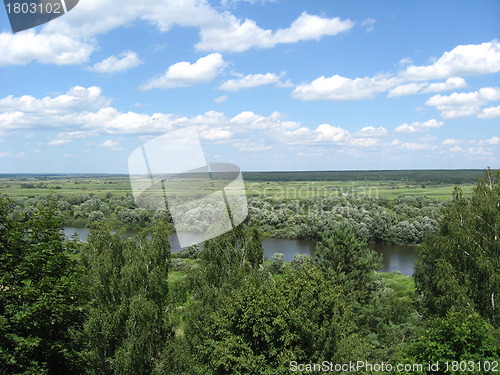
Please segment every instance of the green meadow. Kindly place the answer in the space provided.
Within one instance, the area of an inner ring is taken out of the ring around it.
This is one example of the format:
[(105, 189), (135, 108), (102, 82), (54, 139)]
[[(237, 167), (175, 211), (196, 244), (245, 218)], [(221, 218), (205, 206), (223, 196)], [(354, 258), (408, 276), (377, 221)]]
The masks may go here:
[[(415, 180), (382, 180), (378, 178), (387, 176), (374, 175), (372, 180), (364, 179), (320, 181), (316, 180), (269, 180), (274, 177), (278, 177), (276, 173), (269, 172), (266, 180), (251, 180), (245, 179), (246, 192), (248, 196), (270, 197), (280, 199), (304, 199), (316, 197), (337, 197), (346, 196), (379, 198), (391, 200), (400, 195), (426, 196), (443, 200), (450, 198), (455, 187), (459, 186), (465, 195), (470, 195), (475, 184), (468, 179), (463, 179), (464, 182), (450, 183), (445, 183), (440, 180), (420, 182), (417, 170)], [(49, 176), (21, 175), (1, 175), (0, 180), (0, 195), (16, 198), (35, 196), (41, 196), (53, 194), (67, 196), (71, 195), (90, 194), (103, 197), (110, 193), (119, 197), (131, 193), (131, 186), (129, 178), (124, 175), (95, 175), (83, 176), (77, 175), (65, 176), (61, 175)], [(186, 188), (189, 189), (189, 182), (186, 180)], [(310, 177), (305, 173), (304, 177)], [(333, 174), (330, 178), (336, 178)], [(299, 172), (296, 176), (301, 176)]]

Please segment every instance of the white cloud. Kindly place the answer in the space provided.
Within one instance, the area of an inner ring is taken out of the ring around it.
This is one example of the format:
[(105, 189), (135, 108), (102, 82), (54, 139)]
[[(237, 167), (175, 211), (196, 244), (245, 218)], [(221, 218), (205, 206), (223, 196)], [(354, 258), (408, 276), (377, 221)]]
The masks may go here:
[(421, 91), (424, 93), (426, 93), (435, 92), (453, 90), (455, 89), (467, 87), (467, 83), (463, 78), (459, 77), (450, 77), (444, 82), (433, 83), (429, 84), (426, 88)]
[(131, 51), (126, 51), (117, 56), (115, 55), (109, 57), (91, 67), (90, 70), (100, 73), (113, 73), (125, 71), (143, 64), (136, 53)]
[[(480, 114), (481, 107), (491, 101), (495, 101), (500, 100), (500, 88), (486, 87), (474, 92), (464, 93), (454, 93), (448, 96), (435, 95), (427, 100), (426, 105), (435, 107), (441, 112), (441, 116), (446, 119), (452, 119)], [(491, 114), (495, 114), (495, 110), (491, 110)], [(484, 118), (486, 114), (482, 114)]]
[(247, 19), (242, 21), (229, 14), (225, 16), (225, 24), (220, 24), (210, 27), (202, 28), (200, 32), (201, 40), (196, 46), (199, 50), (232, 51), (241, 52), (255, 47), (260, 48), (269, 48), (281, 43), (293, 43), (305, 40), (318, 40), (323, 36), (332, 36), (351, 29), (355, 24), (349, 20), (342, 20), (338, 18), (326, 18), (314, 15), (310, 15), (304, 12), (287, 28), (274, 31), (260, 28), (253, 20)]
[(164, 74), (159, 77), (151, 79), (149, 82), (141, 86), (141, 90), (147, 90), (155, 88), (163, 88), (186, 87), (210, 81), (214, 79), (224, 68), (226, 64), (219, 53), (213, 53), (199, 59), (194, 63), (184, 62), (180, 62), (170, 66)]
[(57, 135), (57, 138), (60, 139), (75, 139), (86, 138), (89, 134), (89, 132), (81, 131), (74, 131), (70, 132), (62, 132)]
[(427, 66), (410, 66), (404, 71), (399, 74), (408, 80), (420, 81), (444, 78), (460, 75), (479, 75), (500, 72), (500, 42), (495, 41), (474, 45), (459, 45), (452, 50), (443, 54), (439, 59), (432, 64)]
[(490, 107), (482, 109), (482, 112), (476, 117), (483, 119), (491, 119), (500, 118), (500, 106), (495, 106), (497, 107)]
[(466, 150), (469, 154), (473, 155), (484, 156), (488, 156), (493, 154), (493, 152), (483, 147), (471, 147)]
[(10, 153), (8, 152), (2, 152), (4, 153), (0, 153), (0, 158), (5, 157), (11, 156), (10, 155)]
[(445, 82), (431, 83), (426, 82), (416, 83), (409, 83), (398, 86), (390, 90), (387, 97), (397, 97), (414, 94), (421, 93), (437, 92), (442, 91), (452, 90), (465, 87), (467, 86), (467, 82), (463, 78), (459, 77), (449, 77)]
[(82, 63), (88, 60), (94, 48), (93, 45), (70, 37), (62, 34), (37, 34), (32, 30), (22, 32), (14, 34), (4, 32), (0, 34), (0, 66), (13, 65), (24, 65), (33, 62), (39, 62), (45, 64), (67, 65), (78, 64)]
[(441, 142), (444, 145), (457, 145), (463, 142), (463, 141), (458, 139), (454, 139), (448, 138), (450, 139), (446, 139)]
[(380, 142), (380, 140), (376, 138), (354, 138), (348, 143), (352, 146), (371, 147), (378, 145)]
[(214, 103), (222, 103), (226, 101), (227, 101), (228, 97), (227, 95), (223, 95), (221, 96), (220, 96), (214, 99)]
[(225, 128), (211, 128), (200, 132), (200, 137), (211, 141), (222, 140), (228, 139), (232, 137), (233, 133), (229, 130)]
[(454, 146), (449, 149), (449, 151), (454, 152), (465, 152), (465, 150), (461, 147), (457, 145)]
[(272, 3), (279, 1), (277, 0), (221, 0), (221, 5), (226, 6), (234, 4), (240, 2), (247, 2), (253, 4), (261, 3), (262, 4), (269, 2)]
[(269, 129), (278, 129), (282, 130), (295, 129), (300, 125), (296, 122), (283, 120), (283, 115), (278, 112), (273, 112), (270, 116), (266, 117), (261, 115), (258, 115), (250, 111), (244, 111), (230, 119), (230, 122), (235, 125), (241, 127), (254, 130), (258, 129), (262, 130)]
[(374, 30), (374, 26), (376, 22), (376, 20), (371, 18), (368, 18), (361, 22), (361, 25), (366, 27), (366, 32), (369, 33), (373, 31)]
[(101, 146), (106, 147), (115, 147), (119, 145), (120, 144), (116, 141), (114, 141), (109, 139), (107, 140), (102, 144), (101, 145)]
[(361, 129), (356, 134), (356, 136), (361, 137), (382, 137), (387, 135), (388, 131), (383, 127), (379, 127), (367, 126), (368, 127), (364, 127)]
[(432, 150), (437, 148), (437, 146), (427, 143), (407, 142), (403, 142), (398, 139), (394, 139), (389, 145), (400, 149), (405, 149), (413, 151)]
[(237, 149), (241, 151), (254, 152), (262, 152), (267, 151), (272, 149), (273, 147), (269, 145), (256, 144), (242, 143), (236, 143), (232, 145), (237, 148)]
[(399, 61), (399, 65), (404, 66), (402, 65), (407, 65), (413, 63), (413, 60), (411, 58), (407, 57), (405, 58), (404, 58)]
[(194, 27), (199, 29), (200, 40), (196, 48), (203, 50), (224, 51), (222, 50), (241, 51), (254, 47), (271, 47), (280, 43), (291, 43), (303, 40), (318, 39), (326, 35), (335, 35), (353, 27), (353, 22), (336, 18), (327, 18), (303, 13), (287, 28), (274, 31), (261, 29), (253, 20), (241, 21), (229, 12), (217, 10), (204, 0), (190, 0), (176, 1), (154, 0), (142, 1), (128, 0), (81, 1), (75, 10), (45, 25), (37, 31), (31, 30), (15, 34), (7, 33), (0, 33), (0, 66), (23, 64), (34, 62), (49, 63), (61, 65), (70, 64), (80, 64), (87, 61), (92, 53), (98, 46), (98, 36), (118, 28), (131, 25), (137, 20), (149, 22), (162, 32), (168, 31), (175, 25), (183, 27)]
[(496, 145), (500, 144), (500, 137), (496, 136), (495, 136), (488, 139), (480, 141), (479, 144), (485, 145)]
[(420, 92), (423, 88), (428, 86), (428, 83), (408, 83), (406, 84), (400, 85), (390, 90), (387, 96), (390, 97), (397, 97), (416, 94)]
[(67, 139), (57, 139), (48, 143), (48, 145), (53, 146), (58, 146), (66, 144), (71, 142), (71, 140)]
[(119, 142), (109, 139), (108, 139), (99, 146), (109, 148), (112, 150), (118, 151), (123, 150), (123, 148), (119, 146)]
[(442, 122), (440, 122), (434, 119), (430, 119), (430, 120), (423, 122), (414, 122), (410, 124), (405, 123), (401, 125), (396, 128), (396, 132), (404, 132), (411, 133), (428, 130), (428, 129), (437, 128), (442, 126), (445, 124)]
[(242, 89), (256, 87), (271, 84), (278, 84), (283, 74), (279, 75), (272, 73), (267, 73), (265, 74), (250, 74), (238, 79), (234, 79), (228, 80), (219, 86), (219, 89), (227, 91), (234, 92), (238, 91)]
[(338, 142), (342, 141), (346, 139), (349, 133), (348, 131), (342, 128), (329, 125), (330, 124), (323, 124), (318, 126), (315, 130), (317, 134), (315, 141), (327, 141)]
[(386, 91), (402, 82), (399, 78), (383, 75), (377, 75), (373, 77), (368, 77), (352, 79), (336, 75), (327, 78), (323, 76), (316, 79), (308, 84), (302, 84), (297, 86), (292, 93), (293, 96), (304, 101), (319, 100), (357, 100), (374, 97), (375, 94)]
[(64, 94), (53, 97), (46, 97), (39, 99), (29, 95), (15, 97), (11, 95), (4, 98), (0, 99), (0, 110), (5, 112), (0, 114), (0, 130), (9, 130), (26, 129), (46, 127), (72, 126), (72, 120), (76, 114), (81, 115), (90, 111), (99, 109), (110, 104), (110, 100), (101, 95), (101, 89), (95, 86), (87, 88), (74, 86)]

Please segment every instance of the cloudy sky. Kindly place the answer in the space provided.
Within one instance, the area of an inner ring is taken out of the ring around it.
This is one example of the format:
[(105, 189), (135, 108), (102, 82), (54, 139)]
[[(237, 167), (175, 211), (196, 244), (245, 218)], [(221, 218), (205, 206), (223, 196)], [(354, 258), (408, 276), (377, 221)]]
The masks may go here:
[(0, 9), (0, 172), (126, 173), (129, 154), (146, 141), (176, 129), (196, 124), (208, 161), (237, 163), (243, 170), (311, 170), (473, 168), (500, 167), (500, 1), (364, 0), (82, 0), (70, 13), (38, 28), (12, 34), (5, 9)]

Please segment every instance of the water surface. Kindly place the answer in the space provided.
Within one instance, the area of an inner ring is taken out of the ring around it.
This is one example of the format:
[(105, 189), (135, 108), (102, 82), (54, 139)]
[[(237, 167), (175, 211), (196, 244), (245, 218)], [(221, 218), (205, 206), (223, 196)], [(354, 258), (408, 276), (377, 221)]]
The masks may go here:
[[(386, 272), (391, 272), (398, 271), (405, 275), (411, 276), (413, 274), (414, 264), (417, 258), (416, 251), (416, 247), (412, 245), (396, 245), (380, 244), (370, 243), (369, 248), (383, 255), (383, 266), (381, 271)], [(264, 256), (270, 260), (275, 252), (283, 253), (286, 261), (290, 261), (294, 254), (300, 253), (309, 255), (313, 255), (317, 241), (307, 240), (281, 239), (275, 238), (263, 238)], [(88, 240), (89, 228), (65, 227), (64, 232), (68, 237), (76, 233), (79, 240), (84, 241)], [(177, 252), (181, 250), (177, 236), (173, 233), (169, 238), (172, 252)], [(131, 236), (135, 235), (136, 231), (127, 231), (124, 235)], [(193, 234), (193, 240), (197, 236)]]

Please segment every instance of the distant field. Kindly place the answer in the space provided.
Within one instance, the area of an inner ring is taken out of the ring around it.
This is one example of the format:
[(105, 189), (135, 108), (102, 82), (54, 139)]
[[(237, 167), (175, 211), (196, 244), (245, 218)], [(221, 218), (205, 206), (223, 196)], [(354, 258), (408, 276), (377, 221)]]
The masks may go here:
[(402, 194), (427, 196), (441, 200), (445, 200), (451, 198), (455, 186), (459, 186), (465, 195), (471, 195), (474, 184), (463, 184), (427, 185), (419, 183), (414, 183), (395, 181), (383, 181), (379, 182), (371, 181), (330, 181), (326, 182), (318, 181), (294, 181), (290, 182), (246, 182), (247, 196), (269, 196), (277, 198), (298, 199), (303, 199), (315, 197), (324, 197), (331, 196), (335, 197), (346, 196), (378, 198), (383, 198), (391, 200)]
[[(450, 198), (455, 186), (460, 186), (466, 196), (471, 194), (474, 184), (474, 180), (482, 176), (482, 171), (472, 171), (428, 171), (392, 171), (338, 172), (250, 172), (244, 173), (245, 183), (248, 196), (267, 196), (276, 198), (297, 199), (304, 199), (314, 197), (339, 196), (349, 196), (393, 199), (402, 194), (423, 195), (443, 200)], [(103, 197), (109, 192), (116, 196), (122, 196), (132, 192), (129, 178), (125, 175), (45, 175), (41, 176), (31, 175), (0, 175), (0, 194), (14, 198), (55, 194), (66, 195), (94, 194)], [(352, 176), (352, 180), (344, 179)], [(454, 183), (445, 181), (459, 181)]]

